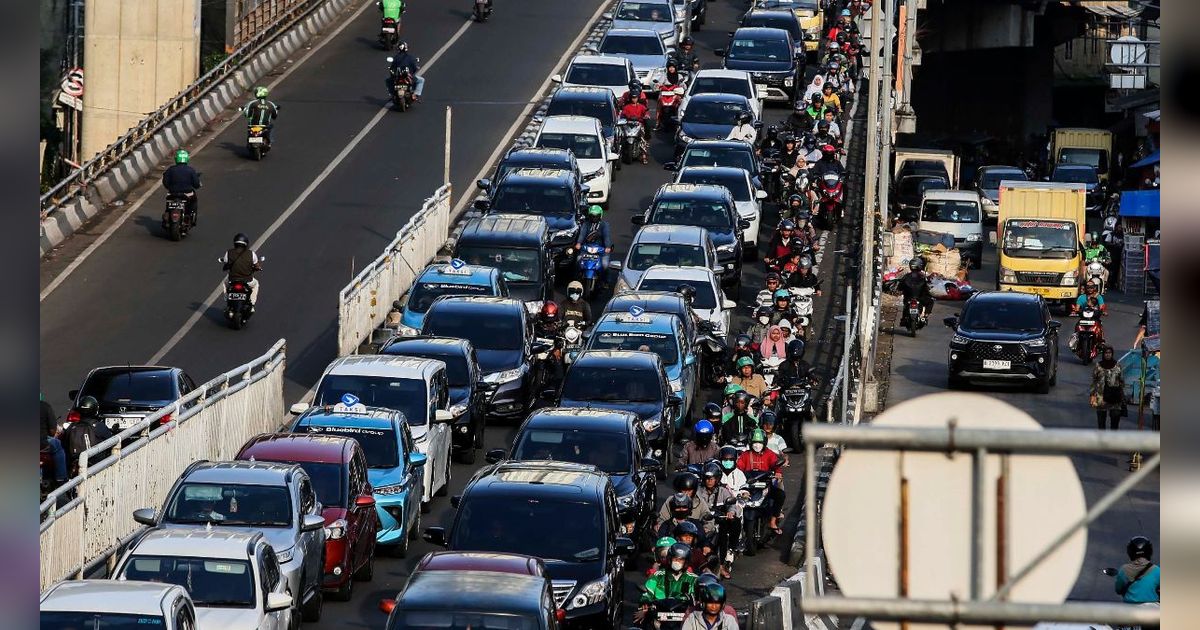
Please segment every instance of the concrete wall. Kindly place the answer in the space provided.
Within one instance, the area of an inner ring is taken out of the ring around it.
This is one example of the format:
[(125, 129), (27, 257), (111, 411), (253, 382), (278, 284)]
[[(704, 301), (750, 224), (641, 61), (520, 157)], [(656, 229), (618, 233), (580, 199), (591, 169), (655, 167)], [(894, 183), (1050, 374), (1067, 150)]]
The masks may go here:
[(925, 32), (920, 35), (920, 44), (924, 52), (945, 52), (1029, 46), (1034, 43), (1034, 13), (1016, 4), (973, 2), (958, 2), (952, 4), (928, 5), (928, 11), (921, 14), (921, 27)]
[(89, 159), (196, 79), (199, 71), (199, 46), (200, 0), (86, 0), (84, 56), (85, 86), (82, 132), (82, 159)]

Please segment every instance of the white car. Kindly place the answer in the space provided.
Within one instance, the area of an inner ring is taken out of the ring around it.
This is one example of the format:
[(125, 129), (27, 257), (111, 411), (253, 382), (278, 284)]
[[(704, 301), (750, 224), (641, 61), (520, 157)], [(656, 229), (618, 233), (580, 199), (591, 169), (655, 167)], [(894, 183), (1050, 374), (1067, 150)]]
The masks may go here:
[(82, 628), (139, 627), (157, 630), (194, 630), (196, 626), (196, 611), (188, 592), (180, 585), (157, 582), (123, 581), (104, 579), (87, 580), (66, 580), (53, 585), (40, 595), (40, 626), (45, 629)]
[(296, 613), (287, 580), (282, 576), (275, 551), (261, 532), (231, 531), (219, 528), (153, 529), (133, 542), (114, 570), (114, 580), (132, 580), (176, 584), (186, 588), (195, 606), (196, 616), (195, 628), (199, 630), (282, 630), (299, 625), (291, 617)]
[[(422, 510), (427, 511), (435, 494), (444, 494), (449, 488), (451, 477), (451, 424), (455, 417), (449, 410), (449, 390), (446, 364), (439, 360), (389, 355), (351, 355), (334, 360), (326, 369), (318, 383), (312, 405), (343, 405), (354, 411), (358, 406), (392, 408), (403, 414), (410, 429), (416, 451), (426, 456)], [(309, 404), (298, 403), (290, 409), (295, 415), (309, 409)]]
[(689, 99), (695, 94), (713, 93), (734, 94), (746, 97), (749, 101), (755, 120), (761, 120), (762, 116), (763, 103), (761, 98), (758, 94), (750, 74), (743, 70), (709, 69), (702, 69), (693, 76), (680, 107), (681, 111), (685, 108)]
[(710, 269), (704, 267), (655, 265), (646, 270), (642, 275), (635, 290), (640, 291), (676, 291), (681, 284), (686, 284), (697, 290), (691, 307), (699, 318), (709, 321), (714, 327), (714, 334), (721, 336), (727, 335), (730, 329), (730, 319), (732, 311), (736, 308), (736, 302), (725, 297), (720, 285), (720, 278)]
[(599, 120), (589, 116), (557, 115), (544, 118), (533, 143), (535, 148), (558, 148), (570, 150), (576, 159), (584, 180), (589, 188), (587, 195), (588, 203), (607, 205), (612, 185), (614, 163), (618, 158), (618, 154), (611, 150)]
[(664, 83), (666, 76), (666, 68), (669, 52), (659, 36), (653, 31), (645, 29), (619, 29), (613, 28), (606, 32), (597, 49), (600, 54), (624, 58), (630, 60), (638, 79), (647, 93), (657, 93), (659, 84)]
[(657, 33), (666, 46), (673, 48), (677, 45), (683, 28), (677, 24), (672, 0), (622, 0), (614, 12), (604, 14), (603, 18), (612, 20), (611, 29), (649, 29)]
[(615, 99), (621, 99), (628, 91), (629, 83), (637, 77), (632, 63), (627, 58), (612, 56), (588, 54), (575, 55), (563, 75), (556, 74), (551, 77), (551, 81), (564, 87), (574, 86), (606, 88), (613, 92)]
[(750, 226), (743, 230), (743, 254), (745, 258), (752, 259), (757, 255), (758, 237), (762, 214), (762, 202), (767, 196), (765, 191), (755, 188), (751, 180), (751, 175), (744, 169), (729, 167), (690, 166), (682, 168), (678, 173), (675, 183), (708, 184), (724, 186), (732, 195), (739, 218), (750, 222)]

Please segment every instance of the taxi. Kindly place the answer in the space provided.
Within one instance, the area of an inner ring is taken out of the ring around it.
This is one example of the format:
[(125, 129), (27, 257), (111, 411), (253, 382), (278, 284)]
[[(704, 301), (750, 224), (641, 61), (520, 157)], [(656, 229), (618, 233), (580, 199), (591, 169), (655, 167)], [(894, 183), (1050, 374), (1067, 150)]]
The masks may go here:
[(414, 336), (419, 334), (424, 322), (425, 315), (432, 303), (439, 297), (448, 295), (508, 297), (508, 289), (500, 271), (494, 267), (479, 265), (468, 265), (465, 261), (456, 258), (446, 263), (428, 265), (418, 276), (403, 302), (401, 323), (396, 332), (402, 336)]

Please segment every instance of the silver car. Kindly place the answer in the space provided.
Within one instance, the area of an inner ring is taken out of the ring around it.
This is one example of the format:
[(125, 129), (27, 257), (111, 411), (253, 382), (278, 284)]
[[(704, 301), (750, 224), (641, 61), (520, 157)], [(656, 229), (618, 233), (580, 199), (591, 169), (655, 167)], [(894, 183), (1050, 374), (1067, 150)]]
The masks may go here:
[(675, 19), (675, 11), (671, 0), (622, 0), (614, 12), (604, 14), (604, 18), (612, 20), (611, 29), (648, 29), (658, 33), (664, 44), (673, 49), (678, 43), (680, 31)]
[(600, 54), (628, 59), (632, 64), (639, 81), (645, 88), (647, 92), (656, 93), (659, 85), (665, 81), (668, 50), (656, 32), (644, 28), (628, 29), (613, 29), (607, 30), (597, 49)]
[(325, 541), (324, 518), (309, 476), (298, 464), (247, 461), (213, 462), (201, 460), (190, 465), (172, 487), (161, 511), (150, 508), (134, 510), (134, 521), (153, 527), (193, 529), (201, 525), (237, 532), (261, 532), (277, 554), (279, 566), (294, 600), (293, 606), (301, 610), (306, 620), (315, 621), (321, 617), (323, 598), (321, 587)]
[(196, 628), (196, 611), (189, 593), (180, 585), (143, 581), (118, 581), (106, 579), (89, 580), (66, 580), (53, 585), (40, 595), (40, 627), (49, 629), (126, 627), (125, 624), (162, 630), (192, 630)]
[(635, 235), (624, 262), (612, 261), (609, 267), (619, 272), (614, 294), (630, 290), (637, 286), (644, 272), (653, 265), (682, 266), (699, 266), (712, 268), (720, 272), (722, 266), (717, 259), (715, 246), (707, 230), (703, 227), (683, 225), (664, 225), (643, 226)]

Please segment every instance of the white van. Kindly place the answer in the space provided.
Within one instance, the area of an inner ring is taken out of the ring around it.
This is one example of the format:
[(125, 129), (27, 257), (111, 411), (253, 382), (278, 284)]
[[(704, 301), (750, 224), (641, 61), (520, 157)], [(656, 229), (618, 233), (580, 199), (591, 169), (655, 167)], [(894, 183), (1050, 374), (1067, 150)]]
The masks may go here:
[(978, 269), (981, 265), (983, 238), (983, 213), (979, 193), (975, 191), (951, 190), (931, 190), (922, 197), (918, 229), (950, 234), (954, 237), (955, 245), (964, 259), (969, 258), (971, 268)]

